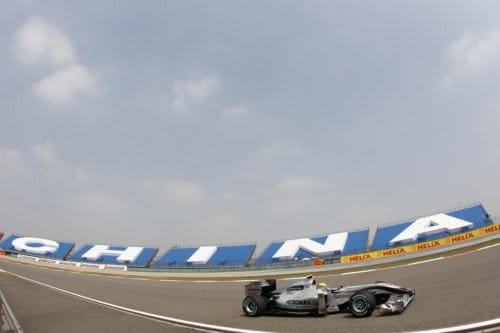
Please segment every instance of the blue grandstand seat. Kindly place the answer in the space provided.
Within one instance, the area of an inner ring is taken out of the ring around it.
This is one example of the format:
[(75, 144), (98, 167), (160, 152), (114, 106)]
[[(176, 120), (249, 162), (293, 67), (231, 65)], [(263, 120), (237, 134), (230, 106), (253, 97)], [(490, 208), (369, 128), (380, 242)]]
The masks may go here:
[(250, 245), (224, 246), (219, 246), (210, 258), (205, 264), (193, 264), (187, 260), (199, 249), (198, 247), (182, 248), (172, 248), (154, 263), (153, 266), (158, 267), (188, 267), (197, 266), (195, 267), (204, 266), (245, 266), (253, 253), (255, 249), (255, 244)]
[[(313, 254), (301, 248), (297, 252), (294, 259), (289, 259), (285, 260), (281, 259), (273, 258), (274, 254), (279, 250), (284, 243), (284, 240), (279, 242), (274, 242), (269, 245), (255, 261), (254, 264), (265, 264), (301, 260), (308, 259), (314, 256)], [(321, 258), (326, 258), (340, 255), (344, 255), (364, 252), (366, 249), (368, 237), (368, 229), (359, 231), (349, 232), (343, 251), (332, 254)], [(319, 243), (324, 244), (328, 236), (324, 236), (311, 238), (310, 239)]]
[[(158, 248), (142, 248), (142, 252), (138, 256), (133, 262), (128, 261), (120, 262), (117, 261), (117, 255), (103, 255), (96, 259), (97, 260), (92, 260), (84, 257), (84, 254), (91, 249), (95, 245), (86, 245), (82, 247), (69, 257), (69, 260), (107, 264), (123, 265), (127, 265), (140, 267), (144, 267), (149, 265), (153, 258), (158, 252)], [(125, 250), (128, 246), (109, 246), (109, 250), (116, 250), (121, 251)]]
[[(383, 250), (392, 247), (394, 247), (433, 240), (450, 236), (450, 233), (444, 232), (419, 236), (415, 242), (405, 243), (398, 242), (390, 246), (389, 243), (392, 239), (398, 235), (415, 221), (411, 221), (393, 225), (378, 227), (371, 248), (372, 251)], [(473, 223), (473, 228), (464, 228), (453, 234), (461, 233), (466, 231), (483, 227), (487, 225), (488, 221), (486, 217), (487, 213), (482, 205), (479, 204), (474, 206), (453, 211), (446, 213), (447, 215)]]
[[(61, 242), (57, 242), (59, 246), (57, 250), (53, 253), (49, 251), (42, 254), (32, 253), (28, 250), (22, 249), (18, 250), (13, 246), (12, 242), (19, 238), (24, 238), (24, 236), (12, 235), (4, 240), (4, 241), (0, 243), (0, 248), (7, 252), (16, 253), (20, 253), (34, 256), (43, 257), (54, 259), (65, 259), (68, 254), (74, 247), (74, 243)], [(29, 246), (39, 247), (44, 244), (38, 244), (34, 243)]]

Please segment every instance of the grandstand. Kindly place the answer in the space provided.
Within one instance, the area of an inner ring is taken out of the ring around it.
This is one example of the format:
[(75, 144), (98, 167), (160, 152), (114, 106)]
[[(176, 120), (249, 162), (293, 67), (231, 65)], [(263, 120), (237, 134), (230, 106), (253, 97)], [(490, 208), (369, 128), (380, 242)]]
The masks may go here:
[(234, 267), (247, 265), (250, 258), (255, 250), (256, 244), (252, 244), (250, 245), (218, 246), (211, 246), (180, 248), (172, 248), (155, 262), (154, 262), (152, 266), (157, 268), (168, 267), (184, 267), (219, 266), (227, 266)]
[[(332, 258), (344, 254), (350, 254), (364, 252), (366, 249), (368, 237), (368, 229), (358, 231), (333, 234), (311, 238), (304, 238), (292, 240), (280, 241), (271, 243), (254, 262), (254, 264), (266, 264), (290, 261), (305, 260), (313, 258), (320, 258), (325, 259)], [(308, 242), (309, 239), (319, 244), (324, 244), (326, 245), (328, 237), (343, 234), (346, 239), (342, 242), (338, 242), (341, 246), (336, 248), (332, 246), (332, 249), (319, 247), (318, 251), (314, 252), (314, 243)], [(282, 247), (293, 242), (290, 246), (294, 247), (291, 250), (292, 256), (280, 257), (276, 255)]]
[(74, 247), (75, 243), (57, 242), (35, 237), (25, 237), (13, 234), (0, 244), (0, 248), (4, 251), (10, 253), (28, 254), (43, 257), (54, 259), (60, 259), (64, 260)]
[[(376, 228), (373, 239), (369, 242), (370, 229), (366, 228), (358, 230), (333, 233), (320, 236), (291, 239), (271, 242), (257, 257), (253, 258), (256, 248), (255, 244), (188, 247), (173, 247), (157, 258), (159, 248), (148, 248), (137, 246), (119, 246), (87, 244), (70, 254), (74, 247), (75, 243), (61, 242), (35, 237), (26, 237), (14, 234), (0, 242), (0, 249), (7, 253), (26, 255), (37, 257), (106, 266), (117, 265), (158, 270), (203, 268), (237, 269), (247, 267), (254, 269), (273, 267), (290, 267), (294, 265), (308, 265), (312, 260), (320, 259), (326, 263), (340, 262), (340, 257), (384, 250), (441, 239), (466, 232), (479, 231), (478, 235), (498, 231), (499, 225), (494, 223), (481, 203), (387, 225), (382, 225)], [(469, 237), (477, 237), (471, 233)]]
[(149, 265), (158, 252), (158, 248), (146, 248), (135, 246), (119, 246), (97, 245), (85, 245), (69, 257), (69, 260), (74, 261), (79, 261), (103, 264), (118, 264), (135, 266), (140, 267), (145, 267)]
[[(490, 218), (483, 206), (480, 204), (475, 204), (468, 207), (452, 210), (442, 214), (472, 223), (452, 233), (437, 228), (436, 232), (428, 232), (419, 234), (415, 240), (410, 242), (395, 242), (391, 243), (391, 240), (401, 233), (415, 222), (426, 217), (419, 218), (406, 222), (382, 226), (378, 227), (373, 241), (370, 247), (372, 251), (388, 249), (388, 248), (398, 246), (418, 243), (446, 237), (454, 233), (458, 233), (483, 227), (492, 223)], [(427, 223), (432, 224), (432, 220)], [(433, 217), (440, 214), (434, 214)]]

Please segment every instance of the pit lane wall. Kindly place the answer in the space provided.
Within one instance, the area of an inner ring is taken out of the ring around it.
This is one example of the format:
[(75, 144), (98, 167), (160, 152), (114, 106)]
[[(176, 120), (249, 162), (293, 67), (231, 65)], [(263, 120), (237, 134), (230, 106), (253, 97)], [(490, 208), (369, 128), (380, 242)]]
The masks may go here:
[(378, 227), (372, 243), (368, 244), (368, 228), (354, 231), (333, 233), (309, 238), (299, 238), (273, 242), (251, 260), (256, 248), (255, 244), (224, 246), (212, 245), (196, 247), (174, 247), (158, 258), (158, 249), (139, 246), (115, 246), (100, 244), (88, 244), (71, 253), (75, 243), (59, 242), (43, 238), (12, 235), (0, 243), (0, 249), (8, 253), (39, 257), (38, 261), (47, 262), (57, 261), (56, 265), (61, 265), (105, 269), (110, 269), (115, 265), (163, 271), (183, 269), (190, 270), (218, 269), (226, 271), (273, 269), (354, 262), (399, 255), (462, 242), (498, 231), (499, 225), (493, 223), (489, 215), (481, 204), (474, 204), (469, 206), (404, 222)]

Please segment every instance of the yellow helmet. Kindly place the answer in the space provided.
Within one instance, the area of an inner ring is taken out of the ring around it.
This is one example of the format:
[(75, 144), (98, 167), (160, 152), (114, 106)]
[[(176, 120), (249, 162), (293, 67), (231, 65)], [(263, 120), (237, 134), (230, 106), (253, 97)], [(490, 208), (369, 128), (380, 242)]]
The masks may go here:
[(317, 284), (319, 285), (317, 286), (322, 287), (327, 287), (327, 284), (325, 282), (321, 282)]

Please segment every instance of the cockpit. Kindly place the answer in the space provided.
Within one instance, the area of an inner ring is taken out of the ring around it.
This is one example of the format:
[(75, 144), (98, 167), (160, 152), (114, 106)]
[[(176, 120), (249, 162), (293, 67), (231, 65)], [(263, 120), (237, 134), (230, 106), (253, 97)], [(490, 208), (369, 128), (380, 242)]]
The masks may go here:
[(320, 289), (327, 288), (327, 284), (323, 282), (321, 282), (317, 284), (316, 280), (311, 276), (309, 276), (304, 279), (302, 279), (292, 283), (286, 287), (286, 291), (297, 291), (307, 289)]

